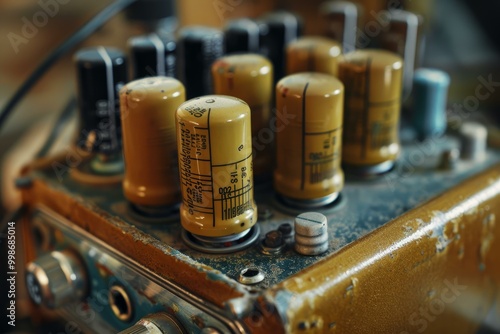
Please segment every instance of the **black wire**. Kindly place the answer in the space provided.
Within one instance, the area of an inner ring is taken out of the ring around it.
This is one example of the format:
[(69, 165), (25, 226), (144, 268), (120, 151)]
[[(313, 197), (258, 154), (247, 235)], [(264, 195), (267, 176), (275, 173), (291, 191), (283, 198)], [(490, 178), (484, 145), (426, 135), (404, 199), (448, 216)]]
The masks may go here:
[(70, 119), (77, 106), (77, 100), (73, 95), (66, 104), (64, 108), (56, 122), (49, 136), (42, 147), (38, 152), (35, 157), (40, 158), (46, 156), (52, 147), (55, 141), (59, 136), (62, 131), (63, 131), (66, 124)]
[(10, 114), (16, 106), (30, 90), (34, 85), (56, 61), (88, 37), (115, 15), (137, 0), (116, 0), (97, 14), (86, 23), (75, 33), (56, 48), (52, 53), (48, 55), (21, 86), (11, 98), (6, 105), (0, 112), (0, 131)]

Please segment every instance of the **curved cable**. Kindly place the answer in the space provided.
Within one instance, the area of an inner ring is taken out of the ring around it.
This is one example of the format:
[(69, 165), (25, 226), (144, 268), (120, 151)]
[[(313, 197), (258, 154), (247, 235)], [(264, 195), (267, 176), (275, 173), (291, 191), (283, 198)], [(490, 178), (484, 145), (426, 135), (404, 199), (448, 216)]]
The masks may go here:
[(0, 132), (5, 122), (16, 106), (30, 90), (34, 85), (56, 61), (88, 37), (118, 13), (137, 0), (117, 0), (106, 7), (93, 17), (71, 36), (56, 48), (52, 53), (48, 55), (36, 69), (32, 73), (19, 88), (0, 112)]

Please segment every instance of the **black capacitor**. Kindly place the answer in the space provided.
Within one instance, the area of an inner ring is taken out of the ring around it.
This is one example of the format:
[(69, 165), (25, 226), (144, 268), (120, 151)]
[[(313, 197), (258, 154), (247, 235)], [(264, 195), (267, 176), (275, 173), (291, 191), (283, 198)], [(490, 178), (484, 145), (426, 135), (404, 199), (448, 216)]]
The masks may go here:
[(226, 54), (243, 52), (244, 53), (259, 53), (260, 49), (259, 45), (260, 37), (260, 31), (259, 26), (255, 21), (245, 18), (231, 20), (224, 26), (224, 36), (225, 50)]
[(303, 27), (302, 19), (298, 16), (289, 12), (283, 11), (278, 11), (263, 15), (260, 19), (259, 23), (261, 35), (261, 53), (269, 58), (273, 64), (274, 72), (274, 81), (275, 83), (285, 75), (286, 55), (286, 48), (288, 44), (302, 35)]
[(171, 17), (176, 15), (176, 7), (175, 0), (139, 0), (130, 5), (125, 11), (127, 18), (131, 20), (144, 21), (152, 21), (164, 19)]
[(134, 80), (146, 77), (160, 76), (175, 77), (176, 55), (176, 42), (174, 36), (170, 34), (153, 33), (148, 35), (134, 37), (130, 39), (128, 44), (130, 51), (132, 67), (132, 75)]
[(212, 93), (212, 87), (211, 66), (213, 62), (224, 54), (223, 45), (223, 33), (219, 30), (214, 28), (199, 26), (192, 26), (186, 27), (180, 30), (178, 42), (178, 73), (180, 80), (185, 84), (187, 100), (188, 99), (205, 95)]
[(119, 100), (119, 91), (127, 80), (127, 67), (126, 56), (122, 51), (111, 48), (98, 47), (84, 49), (76, 53), (75, 60), (77, 71), (77, 80), (80, 117), (80, 132), (77, 145), (88, 151), (110, 155), (121, 151), (122, 145)]
[(404, 59), (403, 80), (403, 100), (408, 99), (412, 90), (415, 65), (417, 54), (419, 22), (419, 17), (415, 14), (407, 11), (399, 10), (391, 10), (389, 13), (389, 24), (378, 37), (378, 47), (398, 54)]
[[(355, 4), (349, 1), (340, 1), (337, 0), (333, 1), (328, 1), (323, 3), (320, 7), (320, 16), (322, 17), (326, 36), (342, 43), (342, 47), (343, 53), (348, 53), (356, 49), (356, 37), (358, 14), (358, 9)], [(365, 47), (369, 45), (359, 45)]]

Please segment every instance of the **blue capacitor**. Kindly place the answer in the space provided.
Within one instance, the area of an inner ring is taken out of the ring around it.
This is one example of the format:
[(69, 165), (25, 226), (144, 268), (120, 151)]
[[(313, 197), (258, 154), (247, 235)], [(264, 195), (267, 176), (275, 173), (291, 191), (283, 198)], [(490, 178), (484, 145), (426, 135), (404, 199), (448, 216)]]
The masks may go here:
[(414, 75), (413, 98), (413, 125), (420, 139), (435, 136), (440, 136), (446, 131), (446, 109), (448, 89), (450, 82), (450, 78), (448, 74), (442, 71), (434, 69), (417, 69)]

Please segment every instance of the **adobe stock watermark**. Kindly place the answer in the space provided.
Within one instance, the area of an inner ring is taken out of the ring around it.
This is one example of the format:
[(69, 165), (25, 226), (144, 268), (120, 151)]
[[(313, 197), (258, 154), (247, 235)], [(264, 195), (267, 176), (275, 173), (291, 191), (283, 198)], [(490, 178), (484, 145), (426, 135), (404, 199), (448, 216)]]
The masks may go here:
[(72, 168), (76, 168), (81, 165), (89, 154), (89, 152), (82, 149), (77, 146), (70, 148), (66, 149), (64, 157), (64, 161), (54, 161), (50, 164), (59, 182), (63, 182), (64, 177)]
[(411, 314), (408, 319), (408, 323), (415, 329), (410, 332), (404, 330), (399, 334), (422, 333), (428, 328), (430, 323), (434, 322), (446, 309), (450, 304), (454, 303), (457, 299), (467, 288), (467, 286), (459, 284), (457, 277), (451, 282), (447, 279), (444, 280), (444, 285), (446, 286), (439, 295), (434, 295), (430, 302), (426, 305), (422, 306), (416, 311)]
[(470, 95), (465, 98), (462, 103), (454, 103), (447, 113), (448, 118), (451, 128), (458, 129), (464, 121), (468, 119), (471, 115), (479, 110), (481, 102), (489, 99), (500, 85), (500, 81), (494, 81), (493, 75), (491, 73), (485, 77), (481, 75), (477, 77), (479, 83), (474, 90), (474, 95)]
[[(286, 107), (281, 110), (274, 109), (276, 114), (270, 118), (267, 126), (260, 129), (256, 134), (252, 136), (252, 159), (254, 162), (260, 151), (261, 153), (275, 141), (276, 134), (282, 132), (298, 115), (288, 113)], [(213, 177), (216, 185), (224, 185), (231, 181), (229, 173), (223, 171), (216, 173)]]
[[(424, 166), (426, 160), (434, 156), (440, 152), (442, 145), (446, 141), (446, 137), (430, 137), (421, 142), (415, 143), (416, 149), (400, 159), (396, 166), (396, 173), (390, 173), (385, 175), (385, 179), (391, 189), (394, 190), (398, 183), (411, 176), (415, 173), (418, 168)], [(481, 102), (486, 100), (491, 97), (500, 85), (500, 81), (494, 81), (493, 74), (485, 76), (477, 76), (478, 83), (474, 91), (474, 95), (470, 95), (464, 98), (463, 103), (454, 103), (451, 108), (447, 110), (447, 117), (450, 128), (456, 130), (469, 118), (480, 109)]]
[(10, 31), (6, 36), (9, 41), (11, 46), (16, 54), (18, 53), (21, 45), (29, 43), (38, 33), (40, 28), (45, 27), (48, 23), (50, 18), (54, 17), (59, 13), (60, 5), (67, 5), (71, 0), (39, 0), (37, 3), (40, 9), (33, 14), (30, 18), (24, 16), (21, 18), (22, 26), (19, 33)]
[(422, 141), (417, 143), (415, 149), (411, 151), (408, 155), (402, 156), (397, 163), (395, 167), (395, 173), (388, 173), (384, 175), (384, 177), (390, 189), (394, 191), (399, 183), (412, 176), (419, 168), (424, 166), (427, 160), (439, 153), (443, 143), (447, 141), (445, 137), (430, 137)]
[(260, 129), (257, 134), (252, 137), (252, 149), (253, 147), (252, 156), (254, 160), (258, 153), (266, 149), (267, 146), (272, 144), (275, 140), (276, 134), (284, 130), (296, 116), (295, 114), (289, 114), (287, 111), (286, 106), (283, 110), (279, 111), (275, 108), (275, 116), (272, 116), (269, 121), (268, 126)]
[(235, 8), (241, 5), (244, 1), (245, 0), (214, 0), (213, 3), (214, 10), (216, 11), (217, 15), (221, 21), (224, 21), (227, 12), (228, 13), (233, 12)]
[[(93, 151), (97, 151), (105, 149), (110, 149), (115, 145), (121, 145), (116, 141), (121, 142), (121, 138), (117, 138), (117, 129), (122, 126), (116, 123), (129, 116), (128, 111), (122, 113), (119, 109), (119, 103), (115, 101), (111, 106), (108, 100), (97, 100), (95, 106), (95, 113), (100, 118), (94, 129), (82, 129), (77, 140), (77, 144), (73, 147), (66, 149), (63, 161), (52, 161), (51, 166), (59, 182), (63, 181), (65, 175), (73, 168), (77, 168), (89, 158)], [(115, 88), (115, 95), (118, 96), (123, 84), (119, 82)], [(135, 108), (138, 104), (130, 102), (131, 108)], [(139, 99), (145, 95), (140, 94)], [(115, 115), (121, 115), (121, 117)]]
[(400, 0), (389, 0), (387, 4), (387, 10), (380, 10), (379, 12), (371, 11), (370, 14), (373, 18), (365, 24), (362, 30), (356, 27), (357, 45), (358, 48), (364, 48), (368, 47), (372, 40), (381, 34), (390, 25), (391, 15), (390, 11), (402, 8), (402, 4)]

